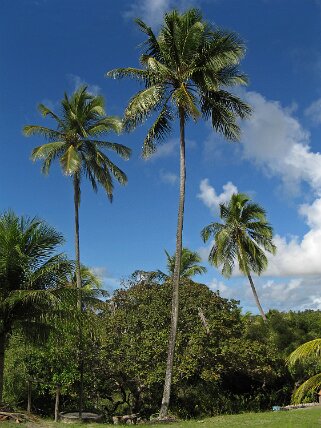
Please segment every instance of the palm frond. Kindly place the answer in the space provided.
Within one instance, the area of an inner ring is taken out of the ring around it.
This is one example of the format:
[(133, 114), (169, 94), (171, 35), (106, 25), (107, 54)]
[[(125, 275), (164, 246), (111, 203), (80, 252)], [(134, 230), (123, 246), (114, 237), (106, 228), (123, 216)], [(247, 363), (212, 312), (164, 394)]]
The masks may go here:
[(23, 132), (25, 136), (39, 135), (49, 140), (59, 140), (63, 138), (63, 134), (61, 132), (46, 127), (34, 125), (27, 125), (23, 127)]
[(157, 60), (161, 60), (162, 59), (162, 55), (158, 40), (157, 39), (151, 28), (140, 19), (138, 17), (135, 21), (138, 26), (142, 32), (143, 32), (148, 36), (147, 40), (143, 43), (143, 45), (147, 54), (152, 56), (156, 58)]
[(143, 122), (151, 113), (151, 112), (155, 110), (162, 99), (164, 91), (162, 85), (154, 85), (137, 93), (130, 101), (125, 111), (125, 116), (124, 120), (125, 128), (128, 130), (135, 128), (138, 124)]
[(52, 118), (58, 123), (59, 127), (63, 127), (63, 123), (59, 117), (50, 109), (43, 104), (42, 103), (38, 105), (38, 109), (42, 115), (43, 116), (45, 117), (49, 115)]
[(84, 140), (83, 142), (85, 146), (85, 150), (87, 149), (88, 151), (88, 146), (92, 147), (91, 153), (95, 153), (96, 151), (96, 147), (97, 147), (114, 151), (124, 159), (127, 160), (129, 159), (132, 151), (129, 147), (116, 143), (109, 142), (105, 141), (93, 140)]
[(292, 396), (292, 401), (294, 404), (298, 404), (302, 403), (304, 398), (308, 393), (312, 393), (317, 391), (317, 389), (320, 389), (321, 385), (321, 373), (319, 373), (314, 376), (313, 376), (306, 381), (296, 390)]
[(107, 75), (105, 76), (110, 77), (115, 79), (119, 79), (127, 77), (133, 78), (139, 80), (144, 81), (148, 80), (149, 76), (149, 74), (147, 70), (129, 67), (127, 68), (119, 68), (111, 70), (105, 74)]
[(73, 145), (70, 145), (66, 151), (60, 159), (60, 162), (63, 170), (66, 175), (72, 175), (76, 173), (80, 170), (81, 166), (81, 160), (79, 155), (77, 151)]
[(185, 84), (182, 84), (181, 86), (174, 91), (172, 96), (178, 108), (183, 108), (186, 113), (191, 116), (195, 121), (199, 118), (201, 114), (197, 107), (196, 103), (196, 99), (194, 95), (187, 89)]
[(318, 359), (321, 355), (321, 339), (315, 339), (307, 342), (298, 347), (296, 350), (291, 353), (287, 359), (287, 364), (291, 366), (292, 365), (299, 361), (304, 361), (307, 357), (311, 356), (318, 357)]
[(32, 150), (31, 159), (34, 161), (41, 159), (45, 159), (49, 157), (53, 159), (57, 157), (65, 147), (65, 142), (61, 141), (56, 141), (58, 142), (53, 142), (42, 145), (37, 147)]
[(112, 131), (118, 134), (122, 132), (123, 128), (123, 124), (122, 120), (118, 117), (114, 116), (110, 116), (94, 121), (94, 123), (88, 127), (87, 132), (89, 135), (93, 136), (98, 135)]
[(165, 103), (159, 114), (156, 119), (153, 123), (148, 132), (145, 138), (143, 146), (143, 157), (146, 158), (150, 157), (156, 150), (155, 141), (161, 141), (170, 133), (171, 129), (172, 114), (167, 104)]

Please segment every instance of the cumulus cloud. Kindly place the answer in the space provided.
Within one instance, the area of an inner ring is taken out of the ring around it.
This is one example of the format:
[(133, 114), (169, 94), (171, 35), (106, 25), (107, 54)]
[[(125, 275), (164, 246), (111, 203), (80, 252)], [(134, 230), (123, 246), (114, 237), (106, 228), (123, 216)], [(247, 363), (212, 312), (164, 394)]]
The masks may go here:
[(311, 104), (305, 111), (305, 115), (311, 119), (315, 124), (320, 124), (321, 122), (321, 98)]
[(269, 174), (279, 176), (288, 189), (297, 192), (301, 182), (308, 183), (315, 192), (321, 194), (321, 154), (312, 152), (309, 142), (310, 136), (309, 132), (303, 128), (298, 120), (293, 115), (293, 110), (282, 107), (279, 102), (268, 100), (260, 94), (255, 92), (246, 92), (244, 98), (253, 106), (253, 114), (250, 120), (242, 122), (242, 138), (243, 158), (250, 160)]
[[(310, 143), (310, 135), (295, 116), (296, 109), (283, 107), (279, 102), (268, 100), (260, 94), (255, 92), (246, 92), (241, 95), (253, 106), (253, 114), (250, 120), (242, 123), (242, 133), (241, 156), (254, 164), (268, 175), (279, 177), (288, 190), (298, 191), (300, 184), (305, 183), (310, 187), (311, 193), (315, 195), (315, 200), (309, 204), (302, 204), (298, 206), (298, 211), (309, 230), (302, 236), (287, 237), (276, 235), (274, 239), (277, 249), (276, 257), (268, 254), (269, 262), (267, 271), (260, 277), (255, 278), (255, 283), (262, 305), (266, 311), (271, 308), (287, 310), (321, 309), (320, 287), (321, 283), (321, 265), (320, 261), (321, 247), (321, 153), (312, 151)], [(239, 277), (240, 272), (236, 269), (230, 283), (215, 280), (208, 285), (213, 289), (219, 289), (223, 297), (240, 299), (243, 306), (257, 312), (250, 288), (245, 278)], [(217, 207), (219, 196), (207, 180), (203, 180), (201, 192), (198, 196), (208, 208)], [(317, 122), (321, 120), (321, 101), (317, 100), (304, 112)], [(199, 250), (205, 260), (212, 244)]]
[(259, 295), (263, 305), (268, 309), (291, 310), (301, 311), (307, 309), (321, 310), (321, 300), (319, 290), (321, 280), (320, 276), (306, 278), (302, 277), (294, 278), (282, 281), (271, 279), (265, 282), (256, 280)]
[[(282, 311), (294, 310), (295, 311), (302, 311), (308, 309), (321, 310), (321, 299), (319, 291), (321, 280), (321, 276), (315, 276), (306, 278), (302, 277), (294, 278), (284, 278), (284, 280), (270, 279), (267, 280), (259, 277), (254, 277), (255, 286), (261, 303), (263, 308), (266, 312), (270, 309), (276, 309)], [(208, 283), (209, 288), (215, 291), (219, 291), (221, 296), (225, 298), (240, 300), (242, 307), (254, 313), (258, 314), (258, 310), (249, 284), (245, 277), (237, 281), (232, 279), (225, 282), (215, 279)]]
[(279, 102), (267, 100), (260, 94), (253, 92), (247, 92), (245, 98), (253, 107), (254, 112), (252, 118), (242, 124), (243, 138), (242, 136), (243, 157), (253, 162), (267, 173), (280, 177), (288, 189), (297, 190), (302, 181), (307, 183), (317, 198), (311, 205), (306, 204), (299, 206), (298, 211), (303, 217), (310, 230), (302, 237), (295, 236), (290, 238), (275, 236), (275, 242), (278, 249), (276, 257), (269, 256), (269, 267), (265, 274), (282, 276), (293, 275), (310, 275), (321, 274), (321, 266), (318, 256), (321, 252), (321, 153), (311, 151), (310, 142), (310, 135), (293, 115), (294, 111), (283, 107)]
[(229, 200), (234, 193), (238, 193), (238, 189), (232, 182), (228, 182), (223, 185), (223, 191), (219, 194), (216, 193), (215, 188), (210, 185), (208, 178), (201, 180), (200, 187), (200, 192), (197, 196), (206, 206), (214, 210), (217, 210), (220, 204), (225, 203)]
[(236, 294), (234, 289), (233, 288), (228, 286), (222, 281), (220, 281), (214, 278), (214, 279), (207, 284), (210, 289), (214, 291), (219, 291), (220, 295), (225, 298), (234, 299), (236, 298)]
[(317, 198), (311, 205), (305, 204), (299, 206), (299, 212), (305, 219), (306, 224), (311, 228), (301, 239), (297, 236), (287, 239), (278, 235), (273, 239), (277, 247), (277, 253), (274, 257), (269, 255), (269, 265), (265, 275), (289, 276), (290, 275), (314, 275), (321, 274), (321, 265), (320, 261), (321, 247), (321, 199)]

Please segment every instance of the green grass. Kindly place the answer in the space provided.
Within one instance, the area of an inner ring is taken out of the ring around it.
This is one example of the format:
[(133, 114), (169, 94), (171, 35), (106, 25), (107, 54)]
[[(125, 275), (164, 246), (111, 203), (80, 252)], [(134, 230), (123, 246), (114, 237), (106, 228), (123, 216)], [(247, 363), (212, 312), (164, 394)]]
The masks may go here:
[[(146, 425), (150, 428), (162, 428), (171, 426), (174, 428), (252, 428), (260, 427), (285, 428), (308, 428), (321, 427), (321, 407), (314, 407), (312, 408), (300, 409), (288, 411), (256, 413), (247, 413), (236, 415), (227, 415), (214, 417), (196, 421), (184, 421), (169, 425), (157, 424)], [(112, 426), (105, 424), (66, 424), (50, 422), (44, 420), (40, 420), (36, 423), (18, 424), (12, 423), (1, 423), (1, 428), (15, 428), (19, 427), (32, 428), (105, 428)]]

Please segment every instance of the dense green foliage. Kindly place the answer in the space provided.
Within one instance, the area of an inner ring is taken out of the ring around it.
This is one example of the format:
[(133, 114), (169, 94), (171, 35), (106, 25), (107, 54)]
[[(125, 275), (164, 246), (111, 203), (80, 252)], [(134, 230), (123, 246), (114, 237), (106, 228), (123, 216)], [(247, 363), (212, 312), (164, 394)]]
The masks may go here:
[(72, 265), (63, 254), (56, 254), (57, 249), (63, 242), (63, 237), (53, 228), (36, 218), (18, 217), (12, 212), (7, 212), (0, 216), (0, 403), (2, 400), (3, 374), (5, 353), (10, 335), (15, 331), (19, 331), (30, 341), (42, 341), (48, 334), (48, 319), (62, 314), (65, 307), (67, 296), (64, 288), (68, 275), (72, 269)]
[[(241, 315), (237, 302), (224, 299), (203, 285), (185, 279), (180, 286), (182, 304), (177, 339), (177, 349), (174, 365), (172, 412), (182, 417), (196, 417), (249, 410), (269, 409), (274, 405), (288, 404), (296, 381), (300, 382), (302, 378), (302, 366), (291, 373), (287, 369), (285, 359), (289, 352), (306, 339), (319, 337), (321, 333), (321, 313), (312, 311), (283, 313), (274, 310), (267, 314), (269, 321), (266, 325), (258, 316)], [(91, 314), (84, 330), (84, 372), (85, 408), (102, 412), (109, 418), (114, 414), (139, 412), (144, 418), (156, 413), (161, 396), (170, 316), (171, 286), (169, 282), (146, 281), (140, 276), (133, 276), (107, 300), (93, 310), (87, 305), (87, 313)], [(77, 347), (73, 329), (65, 328), (52, 333), (48, 342), (40, 347), (25, 345), (18, 333), (11, 338), (6, 368), (5, 399), (11, 403), (26, 405), (26, 381), (30, 376), (42, 382), (34, 385), (33, 400), (34, 408), (50, 414), (53, 408), (56, 382), (62, 383), (62, 410), (74, 409), (77, 404)], [(200, 315), (201, 308), (206, 324)]]

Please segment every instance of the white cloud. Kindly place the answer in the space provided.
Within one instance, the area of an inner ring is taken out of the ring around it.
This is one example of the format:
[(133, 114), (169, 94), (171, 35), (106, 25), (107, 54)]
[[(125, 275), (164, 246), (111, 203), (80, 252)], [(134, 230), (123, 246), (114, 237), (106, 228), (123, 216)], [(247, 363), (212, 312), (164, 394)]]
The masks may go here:
[(233, 183), (229, 182), (223, 185), (223, 193), (217, 194), (214, 188), (209, 183), (209, 179), (203, 179), (200, 184), (200, 192), (197, 196), (206, 206), (212, 209), (217, 210), (220, 204), (225, 203), (229, 200), (234, 193), (238, 193), (238, 189)]
[(311, 104), (305, 111), (305, 115), (309, 117), (315, 124), (320, 124), (321, 122), (321, 98)]
[(101, 88), (97, 85), (88, 84), (85, 80), (80, 77), (80, 76), (72, 74), (68, 74), (67, 77), (69, 81), (73, 87), (73, 90), (77, 90), (80, 86), (86, 85), (87, 87), (87, 91), (92, 95), (97, 95), (101, 92)]
[(277, 253), (274, 257), (269, 255), (269, 265), (265, 275), (289, 276), (292, 275), (314, 275), (321, 274), (321, 265), (320, 261), (321, 247), (321, 199), (317, 198), (311, 205), (304, 204), (299, 207), (299, 213), (306, 218), (306, 224), (311, 228), (301, 239), (295, 236), (290, 239), (277, 235), (274, 240), (277, 247)]
[(276, 257), (269, 256), (269, 267), (265, 274), (282, 276), (293, 275), (308, 275), (321, 274), (321, 264), (318, 257), (321, 252), (321, 198), (321, 153), (311, 151), (309, 133), (303, 128), (298, 120), (292, 116), (294, 110), (283, 108), (278, 102), (268, 100), (258, 93), (249, 92), (244, 95), (246, 99), (253, 107), (254, 112), (251, 119), (242, 124), (243, 138), (242, 136), (243, 157), (251, 161), (268, 173), (280, 177), (288, 189), (297, 190), (302, 181), (307, 183), (318, 198), (310, 205), (305, 204), (298, 208), (299, 213), (303, 216), (310, 229), (303, 237), (294, 236), (289, 239), (276, 235), (275, 240), (278, 249)]
[(133, 19), (138, 17), (151, 26), (158, 26), (162, 23), (163, 19), (164, 13), (171, 10), (175, 8), (183, 11), (188, 8), (193, 6), (196, 7), (198, 6), (201, 0), (197, 1), (198, 0), (137, 0), (133, 1), (129, 8), (125, 11), (123, 15), (125, 19)]
[[(321, 198), (317, 198), (312, 204), (304, 204), (299, 206), (299, 212), (305, 220), (305, 222), (310, 229), (303, 237), (293, 236), (289, 238), (278, 235), (274, 236), (274, 242), (277, 247), (277, 252), (275, 256), (267, 253), (269, 262), (267, 270), (261, 275), (266, 276), (277, 276), (281, 277), (288, 276), (292, 276), (321, 275), (321, 265), (320, 261), (321, 247)], [(226, 202), (233, 193), (237, 192), (237, 188), (232, 183), (228, 183), (223, 187), (224, 191), (218, 196), (215, 190), (209, 183), (207, 179), (201, 181), (201, 192), (198, 196), (208, 208), (217, 209), (219, 203)], [(203, 260), (207, 260), (210, 250), (213, 245), (213, 241), (208, 245), (197, 249)], [(233, 277), (241, 275), (236, 262)]]
[[(301, 311), (307, 309), (321, 310), (321, 298), (320, 296), (321, 276), (315, 276), (306, 278), (302, 277), (287, 279), (281, 281), (273, 279), (264, 280), (263, 278), (255, 277), (253, 278), (260, 302), (265, 312), (271, 309), (276, 309), (282, 311), (286, 311), (290, 310)], [(214, 279), (207, 285), (214, 291), (218, 290), (223, 298), (240, 300), (244, 310), (249, 310), (254, 313), (258, 314), (258, 310), (255, 303), (254, 297), (247, 279), (245, 277), (237, 280), (233, 279), (225, 282)]]
[(309, 143), (310, 136), (309, 132), (304, 129), (296, 118), (292, 116), (293, 109), (283, 108), (279, 102), (268, 100), (258, 93), (254, 92), (246, 92), (243, 97), (253, 106), (253, 115), (249, 120), (242, 122), (242, 139), (243, 157), (253, 162), (264, 170), (267, 174), (280, 176), (288, 190), (297, 191), (301, 182), (305, 182), (309, 184), (316, 193), (321, 193), (321, 154), (312, 152)]
[[(262, 273), (262, 276), (289, 277), (294, 276), (306, 277), (310, 276), (321, 275), (321, 265), (320, 261), (321, 247), (321, 198), (317, 198), (311, 205), (304, 204), (299, 207), (299, 212), (305, 219), (306, 224), (310, 227), (309, 231), (301, 238), (297, 236), (293, 236), (288, 238), (277, 235), (274, 238), (274, 242), (277, 248), (277, 252), (275, 256), (267, 253), (268, 261), (268, 269)], [(213, 245), (212, 240), (209, 245), (199, 248), (198, 251), (203, 260), (207, 261), (209, 253)], [(233, 277), (237, 277), (243, 274), (239, 270), (236, 261), (233, 273)]]
[(220, 281), (214, 278), (211, 282), (207, 284), (210, 289), (214, 291), (219, 291), (220, 295), (225, 298), (232, 299), (237, 299), (236, 292), (235, 294), (235, 289), (226, 285), (223, 281)]
[[(241, 94), (252, 106), (254, 111), (251, 119), (241, 124), (242, 132), (241, 156), (252, 162), (263, 171), (269, 175), (279, 177), (287, 188), (296, 192), (303, 182), (309, 186), (316, 199), (312, 203), (298, 205), (298, 211), (308, 228), (307, 232), (302, 236), (287, 237), (276, 235), (274, 239), (277, 249), (276, 257), (268, 254), (269, 264), (264, 276), (274, 277), (274, 279), (255, 277), (255, 283), (262, 306), (266, 311), (271, 308), (282, 310), (288, 310), (321, 309), (321, 265), (320, 261), (321, 247), (321, 153), (312, 151), (310, 144), (310, 133), (304, 129), (298, 119), (294, 116), (296, 108), (284, 108), (279, 102), (268, 100), (260, 94), (253, 92)], [(239, 276), (240, 272), (236, 269), (231, 280), (231, 288), (224, 282), (214, 280), (208, 285), (213, 289), (219, 289), (223, 297), (240, 299), (243, 306), (257, 312), (252, 294), (246, 279)], [(210, 208), (217, 206), (220, 197), (210, 185), (208, 181), (203, 180), (201, 191), (199, 196), (206, 206)], [(321, 101), (313, 104), (310, 110), (306, 111), (316, 121), (321, 120)], [(201, 249), (200, 252), (205, 260), (212, 244)], [(227, 192), (225, 188), (221, 196)]]
[(171, 172), (162, 170), (160, 170), (160, 177), (161, 181), (167, 184), (174, 185), (178, 182), (179, 177), (175, 174)]
[(299, 277), (280, 282), (275, 280), (269, 280), (264, 283), (257, 281), (259, 295), (262, 301), (268, 309), (289, 310), (321, 309), (320, 287), (321, 283), (321, 278), (319, 277), (305, 278)]

